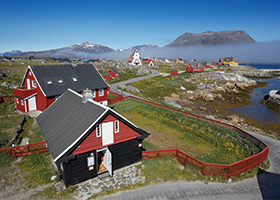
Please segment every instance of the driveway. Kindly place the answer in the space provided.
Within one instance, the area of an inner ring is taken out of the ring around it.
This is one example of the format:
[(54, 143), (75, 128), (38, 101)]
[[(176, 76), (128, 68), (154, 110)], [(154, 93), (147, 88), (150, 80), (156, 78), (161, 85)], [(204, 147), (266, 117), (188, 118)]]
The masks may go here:
[(122, 192), (103, 198), (104, 199), (129, 199), (142, 200), (149, 199), (154, 200), (161, 199), (159, 200), (172, 199), (195, 199), (232, 200), (244, 199), (248, 200), (269, 199), (280, 199), (280, 141), (261, 135), (255, 133), (251, 133), (265, 142), (270, 147), (269, 154), (271, 165), (270, 169), (266, 172), (260, 174), (253, 178), (245, 180), (241, 182), (227, 184), (217, 183), (211, 183), (207, 184), (198, 181), (194, 182), (169, 182), (157, 185), (144, 187), (140, 189)]

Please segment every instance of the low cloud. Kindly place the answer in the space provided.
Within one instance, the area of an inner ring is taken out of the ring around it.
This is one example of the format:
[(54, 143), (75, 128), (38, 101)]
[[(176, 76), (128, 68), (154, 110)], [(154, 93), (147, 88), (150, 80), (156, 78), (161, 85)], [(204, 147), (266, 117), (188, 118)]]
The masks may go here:
[[(223, 57), (235, 57), (238, 62), (264, 63), (280, 63), (280, 41), (275, 41), (273, 42), (253, 43), (249, 44), (239, 45), (230, 45), (208, 46), (199, 46), (176, 48), (162, 48), (154, 50), (148, 50), (140, 52), (142, 57), (159, 58), (159, 57), (163, 58), (174, 59), (181, 58), (186, 60), (195, 59), (203, 61), (213, 60), (216, 61)], [(111, 53), (98, 54), (99, 57), (110, 58), (108, 59), (128, 58), (132, 52), (120, 53), (122, 52), (113, 52)]]

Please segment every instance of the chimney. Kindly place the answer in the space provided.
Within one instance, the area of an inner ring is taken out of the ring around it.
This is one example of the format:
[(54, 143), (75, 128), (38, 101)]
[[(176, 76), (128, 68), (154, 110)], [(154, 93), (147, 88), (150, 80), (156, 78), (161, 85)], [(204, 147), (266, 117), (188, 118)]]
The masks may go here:
[(87, 88), (85, 89), (87, 90), (83, 90), (83, 92), (82, 96), (83, 100), (82, 99), (83, 103), (86, 103), (89, 99), (93, 99), (93, 95), (91, 90)]

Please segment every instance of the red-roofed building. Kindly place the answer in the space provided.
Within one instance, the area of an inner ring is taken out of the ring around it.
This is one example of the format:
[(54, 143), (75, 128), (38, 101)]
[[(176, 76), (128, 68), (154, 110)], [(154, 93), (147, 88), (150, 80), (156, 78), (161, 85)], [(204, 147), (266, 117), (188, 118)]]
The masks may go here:
[(140, 58), (140, 54), (138, 50), (136, 48), (134, 51), (127, 60), (127, 61), (133, 65), (142, 65), (141, 59)]

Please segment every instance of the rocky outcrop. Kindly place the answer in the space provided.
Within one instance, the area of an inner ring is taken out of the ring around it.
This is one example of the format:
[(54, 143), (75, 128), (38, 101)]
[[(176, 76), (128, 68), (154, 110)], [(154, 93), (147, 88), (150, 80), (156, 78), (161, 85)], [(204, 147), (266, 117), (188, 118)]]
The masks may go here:
[(177, 100), (171, 99), (173, 100), (167, 100), (163, 103), (165, 103), (174, 107), (179, 108), (181, 109), (182, 107), (179, 101)]
[(122, 84), (119, 84), (118, 87), (122, 89), (127, 91), (136, 93), (140, 93), (140, 91), (136, 88), (130, 85), (126, 86)]
[(264, 95), (264, 99), (261, 101), (263, 105), (264, 105), (270, 108), (275, 110), (280, 111), (280, 90), (271, 90), (268, 95)]

